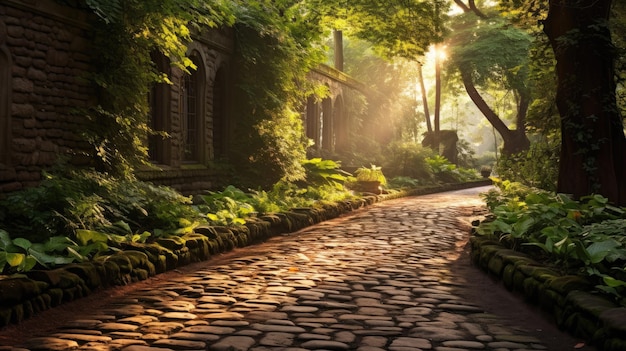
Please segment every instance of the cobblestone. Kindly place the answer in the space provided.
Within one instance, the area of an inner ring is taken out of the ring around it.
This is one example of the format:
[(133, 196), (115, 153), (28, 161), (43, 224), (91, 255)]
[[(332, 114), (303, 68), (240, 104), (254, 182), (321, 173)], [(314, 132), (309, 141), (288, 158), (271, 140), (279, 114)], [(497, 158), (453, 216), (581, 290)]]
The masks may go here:
[(468, 238), (468, 218), (479, 214), (483, 204), (475, 192), (467, 191), (385, 201), (350, 215), (321, 223), (298, 232), (273, 238), (261, 244), (237, 250), (216, 262), (210, 260), (173, 279), (157, 280), (148, 288), (135, 290), (100, 311), (92, 311), (91, 316), (78, 317), (59, 330), (1, 350), (6, 351), (69, 350), (174, 351), (184, 350), (239, 351), (283, 350), (288, 351), (326, 350), (393, 351), (425, 350), (446, 351), (469, 350), (537, 350), (548, 349), (543, 340), (510, 322), (515, 316), (490, 315), (481, 304), (467, 300), (468, 279), (458, 267)]

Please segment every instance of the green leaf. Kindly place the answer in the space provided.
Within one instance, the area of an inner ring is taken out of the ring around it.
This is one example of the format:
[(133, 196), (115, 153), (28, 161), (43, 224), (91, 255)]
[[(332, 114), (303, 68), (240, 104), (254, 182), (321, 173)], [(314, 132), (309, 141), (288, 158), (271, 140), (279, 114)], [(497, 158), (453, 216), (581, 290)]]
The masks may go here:
[(31, 249), (29, 253), (38, 263), (47, 268), (50, 268), (50, 264), (54, 262), (57, 256), (55, 255), (51, 255), (47, 253), (44, 252)]
[(87, 259), (85, 256), (80, 253), (73, 247), (68, 247), (67, 250), (69, 255), (73, 257), (79, 261), (86, 261)]
[(591, 263), (598, 263), (605, 259), (606, 256), (610, 255), (612, 251), (616, 248), (622, 245), (614, 239), (610, 239), (602, 242), (596, 242), (587, 247), (586, 251), (588, 252)]
[(22, 263), (18, 268), (19, 271), (25, 272), (29, 271), (33, 269), (37, 263), (36, 259), (34, 257), (30, 256), (26, 256)]
[[(65, 250), (68, 246), (75, 245), (73, 241), (67, 237), (63, 236), (56, 236), (51, 238), (42, 246), (44, 246), (43, 250), (39, 249), (41, 251), (45, 251), (47, 252), (52, 251), (61, 251)], [(37, 244), (33, 244), (33, 246), (35, 245)]]
[(21, 253), (6, 253), (6, 254), (5, 258), (7, 263), (12, 267), (17, 267), (23, 264), (24, 260), (25, 262), (26, 255)]
[(517, 222), (512, 225), (512, 231), (515, 237), (520, 237), (523, 235), (527, 234), (527, 233), (531, 227), (535, 224), (535, 220), (531, 217), (526, 217)]
[[(132, 233), (132, 231), (130, 227), (126, 222), (122, 221), (118, 221), (109, 226), (101, 229), (104, 231), (111, 232), (115, 234), (127, 234)], [(137, 207), (136, 205), (135, 208)]]
[(613, 288), (618, 287), (626, 286), (626, 282), (621, 280), (616, 279), (610, 276), (604, 276), (603, 279), (604, 283), (608, 286)]
[(27, 251), (32, 245), (32, 244), (29, 240), (22, 238), (17, 238), (13, 240), (13, 244), (18, 247), (19, 247)]
[(233, 224), (239, 225), (243, 225), (247, 222), (243, 219), (241, 218), (234, 218), (232, 221)]
[(102, 242), (106, 243), (108, 240), (108, 235), (94, 230), (80, 229), (76, 231), (76, 236), (80, 243), (84, 246), (92, 242), (96, 243), (97, 242)]
[(5, 248), (13, 243), (8, 233), (4, 230), (0, 229), (0, 248)]

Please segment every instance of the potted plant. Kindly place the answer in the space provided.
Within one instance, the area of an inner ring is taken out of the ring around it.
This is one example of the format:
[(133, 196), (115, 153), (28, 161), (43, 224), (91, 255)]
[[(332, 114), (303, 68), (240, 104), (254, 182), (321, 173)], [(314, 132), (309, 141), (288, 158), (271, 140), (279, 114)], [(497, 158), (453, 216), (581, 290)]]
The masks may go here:
[(359, 167), (355, 172), (355, 176), (357, 181), (357, 185), (360, 191), (369, 192), (379, 194), (382, 192), (382, 186), (386, 185), (387, 182), (381, 167), (372, 164), (370, 167)]

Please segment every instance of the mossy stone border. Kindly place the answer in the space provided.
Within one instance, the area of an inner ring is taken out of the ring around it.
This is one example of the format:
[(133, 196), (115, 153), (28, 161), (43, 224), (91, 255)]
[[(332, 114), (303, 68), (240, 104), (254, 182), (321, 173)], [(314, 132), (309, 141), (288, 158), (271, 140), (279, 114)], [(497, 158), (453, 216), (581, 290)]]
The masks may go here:
[(586, 340), (600, 349), (606, 351), (626, 351), (626, 308), (620, 306), (605, 297), (590, 293), (594, 285), (584, 277), (572, 275), (562, 275), (558, 272), (545, 266), (522, 253), (507, 248), (491, 238), (473, 234), (470, 239), (471, 251), (471, 259), (474, 264), (488, 274), (500, 280), (508, 290), (521, 294), (530, 303), (537, 305), (554, 318), (553, 320), (558, 327)]

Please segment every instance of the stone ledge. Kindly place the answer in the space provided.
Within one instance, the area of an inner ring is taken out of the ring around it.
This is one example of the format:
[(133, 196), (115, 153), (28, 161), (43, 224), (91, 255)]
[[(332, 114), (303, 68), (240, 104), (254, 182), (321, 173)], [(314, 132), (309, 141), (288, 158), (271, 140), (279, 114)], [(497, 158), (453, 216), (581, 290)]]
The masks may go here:
[(558, 327), (586, 340), (604, 351), (621, 351), (626, 350), (626, 308), (619, 306), (608, 299), (590, 292), (593, 287), (592, 283), (581, 276), (563, 275), (545, 266), (522, 253), (508, 249), (494, 239), (473, 235), (470, 240), (471, 248), (471, 259), (473, 263), (488, 274), (500, 280), (508, 290), (521, 294), (530, 303), (540, 306), (547, 314), (551, 316)]
[[(97, 290), (113, 286), (129, 284), (192, 263), (207, 260), (217, 254), (265, 240), (271, 237), (296, 231), (311, 225), (334, 218), (381, 201), (408, 196), (421, 195), (488, 185), (492, 183), (484, 181), (443, 185), (434, 187), (402, 191), (380, 195), (368, 195), (356, 200), (346, 201), (324, 206), (320, 208), (297, 208), (287, 212), (267, 214), (249, 219), (245, 225), (234, 227), (212, 226), (202, 226), (195, 229), (193, 233), (181, 237), (161, 238), (152, 243), (124, 243), (119, 246), (120, 252), (100, 257), (89, 262), (71, 264), (51, 270), (40, 270), (30, 271), (19, 276), (0, 279), (0, 327), (19, 323), (31, 317), (37, 313), (88, 295)], [(607, 319), (615, 318), (608, 314)]]

